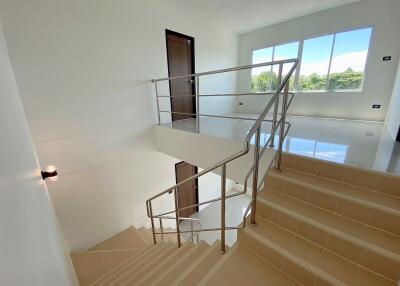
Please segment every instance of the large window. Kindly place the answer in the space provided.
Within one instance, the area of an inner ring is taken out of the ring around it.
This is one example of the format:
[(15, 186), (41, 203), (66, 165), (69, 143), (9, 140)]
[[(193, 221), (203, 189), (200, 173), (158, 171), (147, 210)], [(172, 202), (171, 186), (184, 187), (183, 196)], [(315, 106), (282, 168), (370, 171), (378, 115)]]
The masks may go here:
[[(299, 57), (301, 60), (300, 69), (293, 74), (290, 81), (290, 89), (302, 91), (338, 91), (343, 90), (360, 91), (362, 88), (365, 67), (371, 35), (372, 28), (360, 29), (307, 39), (300, 41), (253, 51), (253, 64), (265, 62)], [(278, 77), (278, 66), (272, 67), (268, 67), (256, 68), (252, 70), (251, 79), (251, 92), (266, 92), (276, 90)], [(291, 65), (288, 65), (282, 69), (285, 77)]]
[[(274, 61), (295, 58), (299, 55), (298, 54), (299, 42), (295, 42), (263, 49), (253, 51), (253, 64), (261, 63), (270, 61)], [(268, 67), (253, 68), (252, 73), (251, 90), (254, 92), (266, 92), (276, 90), (278, 81), (279, 67), (277, 66), (266, 66)], [(283, 66), (283, 74), (287, 74), (291, 66), (288, 64)], [(291, 84), (293, 87), (294, 81), (292, 80)]]

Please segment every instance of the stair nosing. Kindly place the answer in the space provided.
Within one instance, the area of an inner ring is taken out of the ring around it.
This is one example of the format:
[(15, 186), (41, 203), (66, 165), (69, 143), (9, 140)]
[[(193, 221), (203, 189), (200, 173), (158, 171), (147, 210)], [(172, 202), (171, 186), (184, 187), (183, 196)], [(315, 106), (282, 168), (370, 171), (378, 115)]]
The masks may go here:
[(311, 264), (287, 250), (281, 247), (268, 239), (257, 233), (249, 229), (246, 228), (242, 230), (247, 234), (263, 244), (284, 256), (284, 257), (297, 265), (299, 265), (307, 271), (314, 274), (314, 275), (323, 280), (338, 286), (348, 286), (346, 283), (331, 275)]
[(201, 281), (199, 281), (198, 286), (207, 286), (207, 283), (212, 276), (215, 275), (220, 268), (238, 248), (239, 247), (239, 243), (235, 243), (235, 245), (225, 253), (223, 257), (215, 264), (213, 268), (210, 269), (207, 274), (203, 277)]
[(119, 285), (125, 281), (124, 279), (128, 277), (129, 277), (132, 272), (136, 273), (136, 274), (141, 271), (150, 263), (151, 263), (154, 258), (160, 255), (163, 255), (168, 252), (172, 249), (172, 245), (166, 245), (166, 243), (164, 247), (158, 248), (159, 251), (155, 251), (154, 256), (153, 258), (153, 252), (149, 258), (148, 256), (146, 261), (141, 261), (139, 269), (133, 266), (129, 267), (124, 271), (118, 275), (117, 279), (115, 279), (108, 284), (106, 286)]
[[(400, 210), (394, 209), (394, 208), (375, 203), (362, 199), (340, 193), (333, 191), (328, 188), (304, 182), (302, 180), (290, 177), (285, 176), (282, 174), (271, 172), (269, 175), (276, 177), (285, 181), (288, 181), (295, 184), (307, 187), (315, 191), (320, 192), (349, 201), (360, 204), (367, 207), (371, 208), (374, 210), (379, 210), (400, 217)], [(342, 182), (329, 179), (324, 177), (320, 177), (305, 173), (297, 172), (306, 175), (324, 179), (340, 184), (347, 185), (353, 187), (360, 188), (366, 191), (370, 192), (374, 192), (387, 197), (391, 197), (384, 193), (374, 191), (374, 190), (367, 189), (352, 185), (347, 184)], [(291, 171), (296, 172), (296, 170), (290, 169)], [(399, 197), (393, 196), (397, 199)]]
[(194, 269), (196, 267), (214, 251), (217, 251), (217, 248), (219, 244), (217, 240), (213, 245), (209, 246), (209, 249), (202, 255), (195, 261), (197, 262), (192, 263), (191, 266), (184, 270), (171, 284), (172, 285), (176, 286), (183, 282), (184, 280)]
[(201, 245), (199, 244), (197, 245), (191, 249), (184, 255), (179, 259), (173, 263), (154, 281), (149, 285), (157, 285), (161, 282), (164, 277), (170, 273), (170, 271), (174, 270), (181, 261), (188, 257), (198, 249), (198, 245), (199, 246)]
[(166, 244), (158, 244), (158, 245), (146, 247), (141, 253), (122, 263), (116, 266), (101, 277), (100, 277), (90, 284), (89, 286), (92, 286), (101, 285), (105, 283), (110, 279), (126, 270), (126, 268), (128, 268), (133, 264), (144, 256), (160, 248)]
[[(153, 269), (149, 270), (148, 272), (148, 268), (152, 266), (154, 262), (161, 258), (165, 258), (164, 263), (170, 257), (175, 255), (178, 254), (174, 251), (179, 250), (172, 245), (170, 247), (161, 253), (160, 253), (145, 263), (131, 275), (116, 285), (121, 286), (128, 285), (132, 285), (133, 282), (135, 282), (135, 285), (139, 282), (147, 278), (147, 274), (146, 274), (141, 278), (136, 277), (144, 272), (148, 273), (150, 272), (153, 273)], [(156, 266), (155, 268), (157, 268), (155, 271), (159, 270)]]
[[(184, 251), (190, 246), (194, 246), (189, 243), (186, 244), (182, 245), (181, 248), (177, 248), (175, 253), (169, 257), (168, 258), (153, 269), (147, 274), (136, 282), (139, 285), (144, 281), (151, 275), (156, 271), (160, 269), (160, 267), (166, 266), (163, 264), (166, 263), (170, 262), (170, 259), (175, 259), (177, 255), (178, 255)], [(167, 266), (168, 269), (171, 266)]]
[[(300, 220), (306, 223), (323, 230), (347, 241), (361, 246), (374, 252), (384, 256), (395, 261), (400, 262), (400, 255), (392, 252), (389, 250), (380, 247), (376, 245), (360, 239), (351, 235), (347, 233), (336, 229), (314, 220), (294, 211), (290, 210), (275, 203), (265, 199), (259, 196), (258, 200), (263, 203), (273, 208), (290, 216)], [(278, 193), (280, 195), (285, 196), (284, 194)]]

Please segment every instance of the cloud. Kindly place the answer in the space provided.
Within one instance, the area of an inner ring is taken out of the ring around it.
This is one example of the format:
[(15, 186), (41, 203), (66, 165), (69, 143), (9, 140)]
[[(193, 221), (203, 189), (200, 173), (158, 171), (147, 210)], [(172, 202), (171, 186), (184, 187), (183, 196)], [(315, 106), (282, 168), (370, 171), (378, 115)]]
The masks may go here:
[[(331, 69), (331, 73), (336, 73), (345, 71), (348, 67), (355, 71), (364, 71), (365, 64), (367, 56), (367, 51), (356, 52), (348, 53), (333, 57), (332, 62)], [(328, 70), (329, 60), (314, 62), (302, 63), (301, 70), (301, 74), (307, 76), (311, 74), (316, 73), (322, 75), (326, 75)]]
[[(331, 69), (331, 73), (337, 73), (342, 72), (349, 68), (350, 68), (354, 71), (364, 71), (368, 50), (363, 51), (347, 53), (333, 57), (332, 62)], [(301, 68), (301, 75), (305, 75), (308, 76), (314, 73), (322, 75), (326, 75), (328, 71), (329, 63), (329, 59), (315, 62), (302, 63)], [(259, 68), (254, 68), (252, 74), (256, 75), (266, 70), (266, 67)], [(284, 74), (290, 69), (290, 65), (284, 65)], [(259, 57), (256, 62), (262, 62)], [(282, 60), (285, 58), (278, 58), (275, 60)], [(277, 65), (275, 69), (277, 72)], [(270, 67), (267, 68), (270, 70)]]

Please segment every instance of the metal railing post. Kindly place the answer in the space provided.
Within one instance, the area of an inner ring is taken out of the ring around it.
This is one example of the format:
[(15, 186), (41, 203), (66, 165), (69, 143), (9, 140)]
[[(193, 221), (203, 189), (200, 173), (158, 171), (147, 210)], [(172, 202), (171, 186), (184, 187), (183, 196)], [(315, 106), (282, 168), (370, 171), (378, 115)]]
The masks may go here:
[(278, 154), (275, 168), (277, 171), (281, 171), (282, 152), (285, 130), (286, 115), (287, 111), (286, 112), (287, 103), (289, 88), (289, 81), (285, 84), (284, 91), (284, 95), (282, 105), (281, 117), (281, 121), (279, 139)]
[(180, 231), (179, 222), (179, 205), (177, 192), (177, 188), (175, 188), (174, 191), (175, 205), (176, 223), (177, 238), (178, 246), (179, 248), (181, 245)]
[(199, 76), (197, 76), (195, 81), (196, 87), (196, 129), (199, 134), (200, 130), (200, 115), (199, 117), (200, 111), (200, 96), (199, 98), (200, 93), (200, 89)]
[(225, 253), (226, 249), (225, 238), (225, 206), (226, 186), (226, 165), (224, 162), (221, 167), (221, 247), (220, 249), (221, 253)]
[(160, 111), (159, 102), (158, 87), (157, 81), (154, 82), (155, 86), (156, 100), (157, 105), (158, 121), (158, 125), (161, 125)]
[(158, 244), (157, 243), (155, 231), (155, 227), (154, 222), (153, 213), (151, 201), (149, 203), (150, 214), (151, 222), (152, 229), (153, 241), (154, 245)]
[(256, 218), (255, 220), (256, 214), (256, 204), (257, 200), (258, 180), (259, 159), (260, 140), (261, 126), (259, 126), (256, 131), (255, 134), (254, 158), (253, 174), (252, 193), (252, 199), (254, 202), (252, 206), (251, 216), (250, 225), (255, 226), (256, 224)]
[[(279, 103), (279, 98), (280, 94), (279, 93), (275, 100), (274, 107), (273, 118), (271, 132), (271, 139), (269, 147), (272, 148), (274, 147), (275, 141), (275, 136), (277, 123), (277, 119)], [(277, 86), (279, 87), (279, 84), (280, 86), (282, 80), (283, 64), (280, 64), (279, 66), (279, 70), (277, 82)]]
[(159, 222), (161, 235), (161, 240), (164, 241), (164, 232), (163, 227), (162, 220), (163, 219), (159, 218)]

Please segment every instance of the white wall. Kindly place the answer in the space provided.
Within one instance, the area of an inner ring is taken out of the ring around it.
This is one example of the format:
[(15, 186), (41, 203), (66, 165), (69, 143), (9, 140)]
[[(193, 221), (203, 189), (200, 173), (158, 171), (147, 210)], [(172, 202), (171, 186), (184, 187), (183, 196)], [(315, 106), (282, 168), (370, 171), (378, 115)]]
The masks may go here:
[[(183, 0), (164, 1), (160, 0), (141, 1), (123, 0), (110, 1), (106, 0), (39, 0), (35, 1), (19, 0), (0, 0), (0, 14), (4, 22), (4, 30), (22, 99), (41, 164), (56, 164), (61, 178), (55, 183), (50, 185), (50, 193), (68, 245), (71, 250), (83, 249), (96, 243), (132, 224), (139, 226), (148, 221), (145, 217), (145, 199), (175, 183), (174, 166), (177, 160), (156, 151), (149, 128), (156, 122), (154, 92), (148, 79), (167, 76), (165, 37), (166, 28), (196, 37), (196, 71), (235, 66), (237, 59), (237, 37), (220, 25), (214, 25), (212, 19), (204, 20), (204, 15), (195, 10), (190, 10)], [(232, 78), (227, 78), (219, 84), (226, 89), (235, 89)]]
[[(290, 110), (291, 114), (296, 115), (317, 116), (384, 121), (391, 94), (400, 52), (400, 34), (397, 29), (400, 25), (400, 19), (398, 15), (400, 8), (400, 0), (367, 0), (361, 2), (328, 10), (240, 35), (239, 40), (239, 64), (247, 64), (251, 63), (252, 50), (268, 47), (274, 45), (359, 27), (373, 26), (372, 42), (367, 61), (364, 91), (353, 93), (346, 92), (310, 93), (304, 93), (298, 94)], [(237, 100), (245, 103), (237, 108), (238, 112), (257, 113), (264, 107), (269, 98), (244, 97)], [(241, 73), (238, 84), (238, 90), (249, 90), (250, 73)], [(391, 62), (382, 62), (382, 56), (392, 56)], [(372, 104), (382, 104), (381, 109), (372, 109)]]
[(400, 125), (400, 61), (399, 61), (395, 82), (389, 107), (387, 114), (386, 120), (385, 124), (390, 134), (394, 139), (396, 138), (399, 131)]
[(0, 285), (28, 286), (78, 285), (67, 250), (60, 232), (54, 211), (45, 185), (41, 179), (40, 171), (31, 136), (28, 128), (8, 54), (0, 22), (0, 126), (1, 130), (0, 153)]

